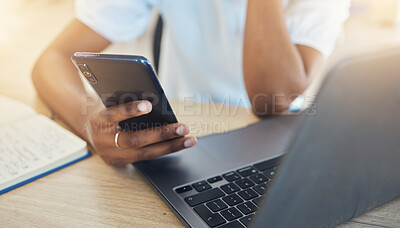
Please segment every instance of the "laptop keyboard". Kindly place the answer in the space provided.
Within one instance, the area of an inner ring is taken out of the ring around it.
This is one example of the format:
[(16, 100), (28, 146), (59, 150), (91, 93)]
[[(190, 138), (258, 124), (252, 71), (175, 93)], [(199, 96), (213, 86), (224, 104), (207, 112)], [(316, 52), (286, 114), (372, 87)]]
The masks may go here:
[(247, 227), (250, 223), (258, 208), (261, 204), (261, 201), (267, 190), (274, 175), (281, 156), (274, 159), (262, 162), (233, 171), (232, 171), (187, 185), (175, 188), (175, 192), (179, 194), (182, 198), (194, 211), (206, 223), (211, 227), (226, 228), (240, 228)]

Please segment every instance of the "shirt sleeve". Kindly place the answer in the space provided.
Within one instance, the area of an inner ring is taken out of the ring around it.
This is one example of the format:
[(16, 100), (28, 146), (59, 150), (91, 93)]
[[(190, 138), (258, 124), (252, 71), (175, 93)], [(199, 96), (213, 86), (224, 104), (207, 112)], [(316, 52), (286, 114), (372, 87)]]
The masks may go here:
[(116, 42), (127, 41), (139, 37), (147, 28), (152, 12), (152, 7), (144, 0), (75, 0), (75, 8), (76, 18), (96, 32), (112, 42)]
[(338, 38), (341, 34), (343, 25), (349, 16), (350, 0), (290, 0), (286, 12), (286, 23), (292, 42), (296, 44), (305, 45), (313, 48), (320, 52), (325, 57), (330, 56), (334, 49)]

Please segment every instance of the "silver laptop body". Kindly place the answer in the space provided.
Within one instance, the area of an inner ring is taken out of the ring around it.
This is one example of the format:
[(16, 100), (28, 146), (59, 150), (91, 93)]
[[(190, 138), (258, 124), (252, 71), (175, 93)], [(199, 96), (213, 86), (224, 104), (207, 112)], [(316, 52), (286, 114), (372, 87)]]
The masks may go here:
[(135, 164), (136, 168), (140, 171), (185, 226), (193, 227), (331, 227), (340, 224), (400, 195), (400, 50), (394, 50), (363, 57), (349, 59), (337, 65), (326, 77), (318, 95), (315, 110), (306, 110), (300, 115), (274, 117), (236, 131), (200, 138), (198, 145), (194, 148), (160, 158)]

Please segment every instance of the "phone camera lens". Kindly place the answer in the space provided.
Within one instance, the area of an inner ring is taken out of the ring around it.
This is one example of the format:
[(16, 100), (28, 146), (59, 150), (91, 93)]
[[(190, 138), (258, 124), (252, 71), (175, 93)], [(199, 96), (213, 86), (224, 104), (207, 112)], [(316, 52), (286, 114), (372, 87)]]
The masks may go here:
[(84, 71), (83, 74), (87, 77), (91, 77), (92, 75), (90, 72), (86, 71)]
[(87, 64), (79, 64), (78, 67), (80, 71), (83, 75), (90, 83), (95, 84), (98, 82), (94, 75), (92, 74), (90, 70), (86, 65)]
[(89, 82), (94, 84), (98, 82), (93, 78), (88, 78), (88, 80)]

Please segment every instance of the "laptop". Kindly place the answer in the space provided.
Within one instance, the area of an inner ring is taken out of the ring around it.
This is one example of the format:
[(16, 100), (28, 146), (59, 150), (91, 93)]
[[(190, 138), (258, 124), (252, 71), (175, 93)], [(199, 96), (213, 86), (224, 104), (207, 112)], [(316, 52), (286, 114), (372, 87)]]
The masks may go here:
[(232, 132), (200, 138), (197, 147), (149, 161), (134, 164), (185, 226), (190, 227), (333, 227), (360, 215), (400, 195), (400, 49), (376, 53), (367, 57), (359, 57), (348, 59), (335, 66), (326, 76), (318, 94), (315, 105), (298, 115), (274, 117)]

